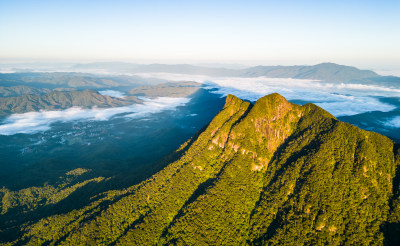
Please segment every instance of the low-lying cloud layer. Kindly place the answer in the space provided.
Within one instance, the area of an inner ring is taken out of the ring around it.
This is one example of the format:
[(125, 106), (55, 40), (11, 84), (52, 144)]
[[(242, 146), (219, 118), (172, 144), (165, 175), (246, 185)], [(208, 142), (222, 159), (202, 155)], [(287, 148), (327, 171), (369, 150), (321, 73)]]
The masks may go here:
[(397, 116), (388, 121), (384, 123), (387, 126), (391, 128), (400, 128), (400, 116)]
[(126, 96), (123, 92), (112, 90), (103, 90), (98, 92), (102, 95), (107, 95), (112, 97), (121, 98), (125, 97)]
[(259, 77), (251, 78), (233, 77), (229, 78), (163, 73), (141, 73), (135, 75), (147, 78), (159, 78), (174, 81), (194, 81), (205, 84), (208, 89), (216, 89), (215, 92), (223, 95), (232, 94), (246, 100), (255, 101), (261, 97), (271, 93), (279, 93), (289, 100), (300, 100), (315, 103), (336, 116), (345, 116), (358, 114), (373, 111), (388, 112), (394, 110), (396, 106), (382, 102), (377, 98), (384, 97), (397, 97), (400, 93), (400, 89), (391, 88), (379, 86), (362, 84), (326, 83), (314, 80), (283, 78), (273, 78)]
[(31, 112), (20, 114), (14, 114), (5, 119), (0, 126), (0, 135), (11, 135), (19, 133), (32, 134), (51, 129), (51, 124), (58, 122), (66, 122), (86, 120), (97, 121), (104, 121), (116, 117), (139, 118), (148, 116), (150, 114), (157, 113), (166, 110), (172, 110), (187, 103), (191, 99), (185, 98), (160, 97), (155, 99), (150, 99), (142, 98), (145, 102), (142, 104), (136, 104), (128, 106), (111, 108), (100, 108), (84, 109), (77, 107), (70, 108), (65, 110), (55, 111), (49, 111)]

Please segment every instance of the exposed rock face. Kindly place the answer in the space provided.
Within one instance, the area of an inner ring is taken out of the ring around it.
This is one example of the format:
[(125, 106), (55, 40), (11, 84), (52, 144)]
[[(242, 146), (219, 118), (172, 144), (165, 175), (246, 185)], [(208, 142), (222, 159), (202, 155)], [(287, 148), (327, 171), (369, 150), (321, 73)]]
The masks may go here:
[(339, 121), (327, 112), (312, 104), (300, 106), (290, 103), (278, 94), (271, 94), (260, 99), (253, 105), (231, 95), (227, 97), (225, 106), (204, 131), (181, 147), (180, 151), (186, 150), (181, 158), (140, 184), (120, 192), (117, 198), (109, 198), (109, 204), (103, 207), (94, 202), (86, 208), (63, 215), (47, 218), (25, 228), (24, 235), (21, 239), (30, 244), (55, 243), (65, 245), (83, 244), (164, 245), (254, 245), (265, 244), (280, 245), (305, 244), (328, 245), (377, 244), (392, 243), (397, 239), (392, 232), (397, 228), (388, 226), (399, 222), (398, 184), (395, 171), (399, 164), (398, 147), (388, 138)]

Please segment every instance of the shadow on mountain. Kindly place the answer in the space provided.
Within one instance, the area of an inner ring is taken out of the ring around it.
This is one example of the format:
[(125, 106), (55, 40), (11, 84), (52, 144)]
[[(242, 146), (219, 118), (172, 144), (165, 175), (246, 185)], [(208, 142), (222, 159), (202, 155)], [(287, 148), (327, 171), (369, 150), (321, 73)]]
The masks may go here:
[[(127, 166), (114, 172), (98, 171), (93, 171), (64, 188), (68, 188), (75, 184), (87, 180), (101, 176), (107, 178), (99, 182), (90, 182), (78, 188), (65, 198), (55, 204), (42, 205), (38, 204), (37, 208), (29, 209), (24, 206), (19, 206), (11, 208), (4, 214), (0, 215), (0, 235), (1, 241), (5, 242), (14, 240), (20, 236), (20, 232), (18, 226), (28, 221), (33, 224), (43, 218), (59, 214), (64, 214), (72, 211), (81, 209), (93, 201), (99, 200), (108, 195), (105, 192), (112, 190), (122, 190), (137, 184), (153, 175), (169, 164), (179, 159), (191, 146), (197, 139), (202, 132), (207, 128), (207, 124), (185, 143), (181, 149), (174, 151), (160, 159), (149, 164), (144, 163), (133, 167), (127, 164)], [(88, 168), (76, 163), (51, 159), (46, 162), (25, 169), (23, 173), (19, 173), (19, 175), (26, 177), (23, 186), (16, 184), (18, 188), (26, 188), (34, 185), (38, 186), (44, 183), (48, 185), (56, 185), (62, 175), (65, 175), (65, 168), (71, 169), (78, 168)], [(191, 96), (190, 105), (184, 107), (192, 107), (197, 105), (211, 111), (219, 111), (224, 100), (214, 94), (209, 93), (207, 90), (200, 89)], [(103, 201), (96, 207), (101, 211), (105, 209), (111, 204), (132, 193), (129, 192)], [(214, 104), (204, 107), (206, 102), (210, 100), (210, 97), (214, 99)], [(175, 149), (180, 145), (174, 144), (170, 144), (170, 148)], [(91, 166), (87, 167), (96, 170), (95, 166)], [(168, 143), (162, 143), (167, 145)]]

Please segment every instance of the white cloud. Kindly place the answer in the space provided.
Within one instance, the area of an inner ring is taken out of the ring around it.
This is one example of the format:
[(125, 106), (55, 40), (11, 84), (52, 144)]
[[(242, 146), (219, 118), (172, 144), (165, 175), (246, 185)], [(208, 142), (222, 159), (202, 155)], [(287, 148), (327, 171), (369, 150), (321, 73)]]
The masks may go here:
[(388, 112), (393, 110), (397, 107), (387, 104), (381, 102), (377, 99), (372, 97), (359, 97), (349, 96), (343, 100), (324, 102), (314, 103), (323, 108), (329, 112), (337, 117), (341, 116), (345, 116), (354, 115), (366, 112), (375, 111)]
[(0, 74), (7, 74), (12, 73), (16, 73), (16, 71), (12, 70), (1, 70), (0, 68)]
[(141, 76), (147, 78), (160, 78), (173, 81), (195, 81), (205, 84), (208, 89), (216, 89), (215, 92), (223, 95), (232, 94), (246, 100), (255, 101), (261, 97), (271, 93), (279, 93), (289, 100), (301, 100), (315, 103), (328, 111), (335, 116), (353, 115), (372, 111), (378, 111), (387, 112), (396, 108), (395, 106), (378, 101), (377, 97), (399, 97), (400, 89), (390, 88), (381, 86), (360, 84), (326, 83), (316, 80), (284, 78), (277, 78), (257, 77), (253, 78), (233, 77), (213, 77), (198, 75), (172, 74), (167, 73), (140, 73), (136, 76)]
[(101, 121), (105, 121), (117, 116), (123, 117), (134, 118), (146, 117), (150, 114), (157, 113), (166, 110), (172, 110), (187, 103), (191, 99), (185, 98), (160, 97), (155, 99), (150, 99), (142, 98), (145, 102), (142, 104), (136, 104), (128, 106), (111, 108), (100, 108), (84, 109), (77, 107), (70, 108), (65, 110), (57, 111), (47, 111), (31, 112), (20, 114), (14, 114), (5, 119), (0, 126), (0, 135), (11, 135), (19, 133), (33, 134), (39, 132), (48, 130), (51, 128), (51, 124), (57, 122), (65, 122), (85, 120)]
[(393, 128), (400, 128), (400, 116), (397, 116), (388, 121), (384, 123), (387, 126)]
[(125, 94), (123, 92), (112, 90), (102, 90), (104, 91), (100, 91), (98, 92), (102, 95), (107, 95), (112, 97), (121, 98), (125, 97)]

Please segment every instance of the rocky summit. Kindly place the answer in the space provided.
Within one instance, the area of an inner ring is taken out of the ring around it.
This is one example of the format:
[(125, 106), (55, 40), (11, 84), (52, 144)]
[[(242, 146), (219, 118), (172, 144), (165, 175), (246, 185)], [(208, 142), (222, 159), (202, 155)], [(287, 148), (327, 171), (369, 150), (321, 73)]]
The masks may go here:
[(355, 126), (338, 120), (330, 114), (314, 104), (297, 105), (289, 102), (279, 94), (272, 94), (261, 98), (253, 105), (232, 95), (227, 96), (225, 106), (205, 128), (189, 140), (174, 153), (176, 158), (157, 173), (137, 185), (121, 190), (108, 191), (92, 198), (88, 205), (72, 211), (55, 215), (25, 224), (20, 228), (20, 237), (11, 243), (34, 245), (42, 244), (51, 245), (299, 245), (396, 245), (400, 219), (399, 176), (396, 172), (400, 163), (399, 146), (388, 138), (376, 133), (362, 130)]

